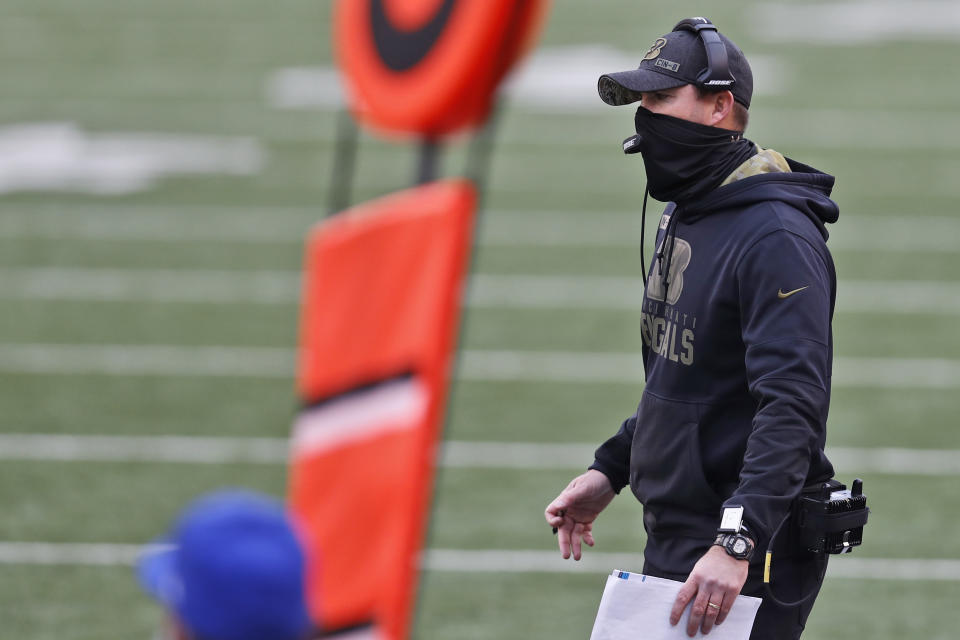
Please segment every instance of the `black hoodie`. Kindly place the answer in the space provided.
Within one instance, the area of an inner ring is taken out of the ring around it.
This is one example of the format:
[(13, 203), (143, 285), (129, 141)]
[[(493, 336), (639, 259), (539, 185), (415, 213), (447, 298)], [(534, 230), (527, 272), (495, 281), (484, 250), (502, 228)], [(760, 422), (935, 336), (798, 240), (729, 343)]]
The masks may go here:
[[(648, 534), (645, 560), (662, 571), (688, 573), (715, 536), (723, 506), (744, 505), (744, 520), (761, 552), (803, 486), (832, 477), (833, 469), (824, 452), (832, 363), (832, 320), (837, 282), (824, 224), (837, 221), (838, 207), (829, 197), (835, 178), (788, 159), (792, 172), (755, 175), (718, 188), (694, 203), (668, 204), (661, 220), (656, 252), (645, 291), (641, 328), (646, 384), (637, 412), (623, 423), (619, 431), (596, 451), (593, 468), (606, 474), (617, 492), (628, 484), (644, 506), (644, 524)], [(668, 272), (666, 287), (660, 274)], [(759, 551), (753, 561), (763, 561)]]

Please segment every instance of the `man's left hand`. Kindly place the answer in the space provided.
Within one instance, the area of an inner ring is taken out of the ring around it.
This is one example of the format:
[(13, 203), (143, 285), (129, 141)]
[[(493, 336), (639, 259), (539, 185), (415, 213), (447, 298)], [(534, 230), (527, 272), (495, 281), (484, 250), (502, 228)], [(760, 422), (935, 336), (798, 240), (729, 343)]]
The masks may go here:
[(688, 604), (693, 602), (687, 626), (687, 635), (693, 638), (700, 629), (706, 636), (714, 626), (722, 623), (729, 612), (747, 579), (749, 562), (731, 557), (721, 546), (712, 546), (697, 563), (679, 592), (670, 615), (671, 626), (678, 624)]

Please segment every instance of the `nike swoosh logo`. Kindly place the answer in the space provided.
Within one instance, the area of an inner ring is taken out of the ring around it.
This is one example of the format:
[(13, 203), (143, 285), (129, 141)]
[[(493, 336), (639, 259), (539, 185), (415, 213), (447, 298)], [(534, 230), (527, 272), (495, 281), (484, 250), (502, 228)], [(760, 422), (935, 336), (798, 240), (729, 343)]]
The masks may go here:
[(393, 71), (398, 72), (406, 71), (414, 67), (424, 59), (442, 34), (458, 0), (444, 0), (442, 4), (423, 26), (413, 31), (399, 30), (392, 23), (386, 13), (384, 4), (387, 0), (370, 0), (370, 14), (373, 40), (379, 56), (386, 66)]
[(782, 289), (778, 290), (778, 294), (777, 295), (779, 299), (784, 299), (789, 297), (799, 292), (804, 290), (809, 287), (809, 285), (787, 292), (783, 292)]

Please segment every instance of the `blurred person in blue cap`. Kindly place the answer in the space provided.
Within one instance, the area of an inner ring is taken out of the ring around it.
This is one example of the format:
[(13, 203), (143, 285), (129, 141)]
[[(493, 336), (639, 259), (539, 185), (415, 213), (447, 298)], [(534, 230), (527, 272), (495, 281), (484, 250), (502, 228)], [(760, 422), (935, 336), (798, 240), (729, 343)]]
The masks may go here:
[[(562, 557), (580, 559), (582, 542), (592, 546), (594, 521), (615, 496), (627, 485), (642, 504), (646, 541), (643, 574), (683, 581), (669, 620), (677, 625), (689, 605), (686, 634), (706, 633), (723, 622), (739, 593), (763, 598), (750, 640), (798, 639), (823, 581), (827, 560), (795, 540), (794, 527), (782, 527), (803, 490), (833, 478), (834, 469), (824, 453), (833, 353), (832, 322), (836, 292), (836, 272), (827, 244), (826, 224), (838, 220), (838, 206), (829, 198), (835, 178), (744, 138), (753, 91), (752, 71), (744, 53), (704, 17), (686, 19), (651, 44), (636, 69), (605, 74), (597, 81), (601, 100), (613, 106), (640, 103), (633, 117), (636, 133), (623, 142), (624, 153), (642, 153), (647, 194), (668, 204), (663, 211), (643, 295), (639, 326), (646, 382), (638, 408), (597, 451), (587, 471), (573, 480), (545, 510), (546, 522), (556, 530)], [(786, 602), (769, 597), (764, 580), (764, 550), (772, 545), (774, 587)]]
[(200, 497), (185, 508), (168, 536), (151, 545), (138, 562), (138, 576), (143, 587), (164, 606), (169, 615), (171, 640), (300, 640), (309, 636), (313, 626), (306, 609), (305, 586), (305, 555), (289, 517), (281, 504), (272, 498), (246, 490), (220, 490)]

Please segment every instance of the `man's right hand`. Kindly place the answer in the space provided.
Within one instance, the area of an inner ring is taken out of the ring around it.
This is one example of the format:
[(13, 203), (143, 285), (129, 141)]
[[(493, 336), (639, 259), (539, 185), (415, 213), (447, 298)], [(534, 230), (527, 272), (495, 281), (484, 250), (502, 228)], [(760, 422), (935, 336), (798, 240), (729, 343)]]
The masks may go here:
[(549, 504), (545, 511), (545, 517), (548, 524), (557, 529), (559, 547), (563, 558), (568, 559), (572, 553), (574, 559), (579, 560), (581, 556), (581, 541), (593, 547), (592, 525), (594, 520), (616, 495), (606, 475), (596, 470), (589, 471), (573, 479), (560, 495)]

